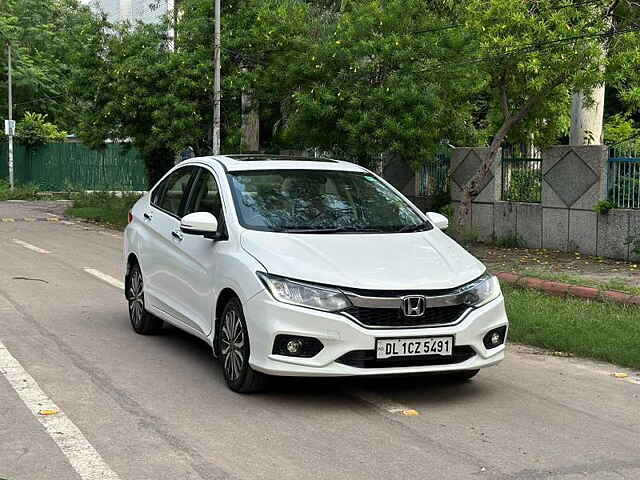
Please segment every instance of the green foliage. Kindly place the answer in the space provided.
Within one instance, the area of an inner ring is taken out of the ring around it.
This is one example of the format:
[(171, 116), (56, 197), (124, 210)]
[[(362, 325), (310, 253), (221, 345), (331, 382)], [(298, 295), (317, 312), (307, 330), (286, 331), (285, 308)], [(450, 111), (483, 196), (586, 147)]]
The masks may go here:
[[(0, 63), (4, 73), (7, 63), (7, 50), (5, 44), (5, 36), (12, 41), (14, 116), (21, 119), (26, 110), (46, 114), (51, 122), (65, 129), (73, 128), (79, 109), (78, 100), (69, 94), (69, 85), (72, 73), (75, 69), (73, 54), (86, 41), (85, 26), (94, 18), (88, 6), (81, 5), (78, 0), (2, 0), (0, 10), (0, 28), (1, 34)], [(0, 83), (0, 111), (7, 112), (7, 82), (3, 79)]]
[(504, 248), (520, 248), (524, 246), (524, 241), (519, 235), (515, 234), (507, 235), (502, 237), (498, 237), (495, 242), (496, 246)]
[[(609, 19), (604, 13), (611, 0), (568, 3), (559, 8), (556, 0), (468, 0), (463, 2), (406, 0), (229, 0), (223, 2), (222, 74), (223, 82), (222, 123), (223, 153), (240, 150), (241, 93), (251, 94), (260, 117), (262, 151), (319, 148), (366, 165), (381, 157), (418, 164), (433, 156), (442, 137), (458, 145), (486, 144), (495, 136), (542, 145), (554, 142), (567, 131), (571, 93), (605, 81), (616, 88), (626, 105), (640, 107), (640, 36), (634, 26), (640, 22), (639, 10), (627, 0), (618, 1)], [(111, 23), (72, 0), (6, 0), (0, 15), (0, 28), (12, 38), (16, 55), (16, 98), (19, 119), (25, 109), (49, 115), (52, 123), (74, 132), (94, 148), (108, 140), (128, 139), (142, 152), (152, 182), (172, 165), (177, 152), (191, 145), (198, 156), (210, 153), (213, 100), (213, 1), (187, 0), (176, 2), (178, 11), (157, 25)], [(522, 112), (522, 121), (506, 124)], [(175, 30), (175, 43), (166, 33)], [(601, 55), (604, 40), (609, 54)], [(0, 91), (0, 103), (7, 96)]]
[(73, 204), (66, 210), (65, 214), (73, 217), (77, 217), (97, 222), (122, 230), (127, 224), (129, 211), (133, 205), (140, 197), (140, 195), (134, 194), (117, 195), (112, 193), (104, 192), (96, 192), (94, 193), (80, 193), (72, 196)]
[[(640, 135), (640, 128), (636, 128), (632, 119), (630, 119), (628, 113), (619, 113), (613, 115), (606, 120), (604, 124), (604, 139), (606, 144), (613, 144), (623, 142), (637, 135)], [(640, 137), (633, 142), (638, 144), (638, 148), (640, 149)]]
[(301, 145), (316, 145), (344, 157), (370, 164), (381, 155), (418, 164), (436, 153), (441, 138), (449, 138), (455, 144), (469, 144), (477, 140), (473, 119), (474, 105), (469, 98), (483, 86), (483, 80), (460, 69), (437, 68), (440, 63), (446, 62), (459, 46), (460, 32), (442, 33), (438, 42), (433, 36), (413, 33), (442, 27), (451, 20), (438, 14), (435, 9), (425, 8), (424, 2), (417, 0), (351, 1), (344, 7), (334, 26), (302, 57), (307, 63), (308, 82), (292, 94), (293, 103), (286, 124), (286, 138)]
[(47, 114), (42, 114), (29, 112), (25, 112), (23, 119), (17, 123), (16, 134), (18, 141), (25, 146), (33, 147), (43, 145), (49, 142), (63, 141), (67, 134), (66, 132), (59, 130), (57, 126), (47, 121)]
[(10, 186), (8, 181), (0, 179), (0, 201), (13, 200), (33, 200), (37, 199), (37, 194), (39, 190), (37, 186), (33, 184), (19, 185), (16, 186), (13, 191), (10, 190)]
[[(542, 186), (542, 180), (540, 170), (528, 169), (514, 168), (509, 170), (509, 174), (507, 178), (507, 185), (502, 194), (502, 200), (514, 202), (528, 202), (539, 203), (541, 200)], [(509, 168), (512, 166), (503, 164), (503, 168)]]
[(618, 208), (616, 204), (613, 202), (609, 200), (600, 200), (595, 206), (594, 204), (593, 210), (598, 213), (601, 214), (606, 215), (612, 209)]

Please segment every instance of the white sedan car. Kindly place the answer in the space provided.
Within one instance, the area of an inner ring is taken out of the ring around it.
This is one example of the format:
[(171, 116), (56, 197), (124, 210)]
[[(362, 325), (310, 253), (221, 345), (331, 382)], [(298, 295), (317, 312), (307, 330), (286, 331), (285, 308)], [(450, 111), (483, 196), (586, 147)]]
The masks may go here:
[(150, 334), (167, 322), (206, 341), (220, 361), (227, 385), (237, 393), (262, 389), (269, 375), (296, 376), (351, 376), (448, 372), (453, 378), (466, 379), (503, 360), (508, 322), (498, 281), (484, 266), (443, 232), (449, 221), (440, 214), (424, 214), (378, 175), (352, 163), (328, 159), (314, 159), (260, 155), (230, 155), (190, 159), (177, 165), (132, 207), (124, 242), (126, 295), (132, 327), (139, 334)]

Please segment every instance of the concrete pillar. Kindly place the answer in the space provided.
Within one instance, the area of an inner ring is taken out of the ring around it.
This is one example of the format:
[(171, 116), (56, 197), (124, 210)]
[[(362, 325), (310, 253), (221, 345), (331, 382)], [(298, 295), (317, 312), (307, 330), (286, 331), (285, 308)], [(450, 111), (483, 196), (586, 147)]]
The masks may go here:
[(542, 206), (543, 210), (542, 221), (542, 247), (566, 251), (577, 251), (594, 255), (598, 252), (598, 214), (592, 209), (596, 204), (607, 197), (607, 178), (608, 156), (607, 147), (600, 145), (591, 146), (556, 146), (547, 148), (543, 153)]
[[(489, 242), (495, 238), (494, 215), (494, 203), (500, 199), (502, 186), (501, 169), (501, 156), (499, 152), (490, 171), (480, 184), (480, 193), (473, 199), (471, 220), (472, 232), (478, 235), (478, 239)], [(452, 202), (455, 208), (462, 200), (462, 191), (464, 186), (476, 173), (486, 158), (490, 149), (486, 147), (459, 147), (453, 151), (450, 164), (451, 182), (450, 186)]]

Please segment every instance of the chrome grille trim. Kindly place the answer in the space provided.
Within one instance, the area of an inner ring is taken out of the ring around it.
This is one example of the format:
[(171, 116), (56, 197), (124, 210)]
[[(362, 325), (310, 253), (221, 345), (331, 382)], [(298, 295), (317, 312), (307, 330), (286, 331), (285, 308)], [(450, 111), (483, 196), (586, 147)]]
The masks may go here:
[(392, 330), (402, 329), (406, 330), (409, 329), (430, 328), (455, 326), (459, 324), (469, 315), (473, 308), (469, 306), (454, 322), (433, 324), (414, 325), (410, 326), (402, 325), (373, 326), (365, 324), (348, 312), (340, 312), (340, 314), (350, 319), (365, 329), (376, 330)]
[[(347, 291), (342, 291), (354, 306), (374, 308), (387, 308), (398, 309), (402, 308), (402, 300), (405, 296), (391, 297), (371, 297), (363, 296)], [(426, 308), (451, 306), (465, 304), (467, 287), (463, 291), (445, 295), (433, 296), (424, 296), (426, 303)]]

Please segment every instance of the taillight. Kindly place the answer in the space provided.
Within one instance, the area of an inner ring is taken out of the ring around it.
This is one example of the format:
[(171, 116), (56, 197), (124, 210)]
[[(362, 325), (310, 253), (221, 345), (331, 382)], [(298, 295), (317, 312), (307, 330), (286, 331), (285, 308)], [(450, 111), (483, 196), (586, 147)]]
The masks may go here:
[(133, 216), (130, 210), (128, 213), (128, 223), (131, 223), (133, 219)]

